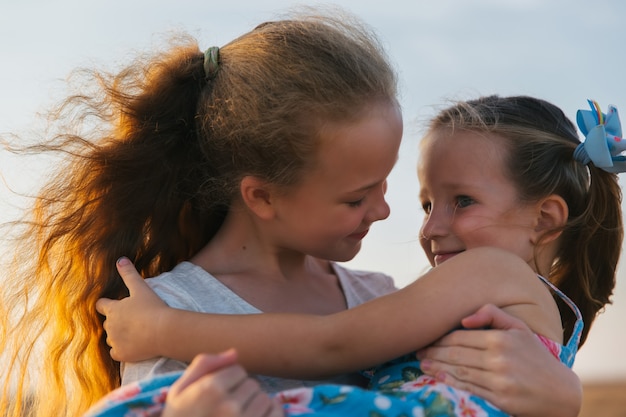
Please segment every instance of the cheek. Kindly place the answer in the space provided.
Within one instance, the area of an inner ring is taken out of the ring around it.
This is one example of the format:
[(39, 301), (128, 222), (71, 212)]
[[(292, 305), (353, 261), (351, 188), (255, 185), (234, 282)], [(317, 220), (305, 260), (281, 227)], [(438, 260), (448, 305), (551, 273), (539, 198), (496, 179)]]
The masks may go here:
[(324, 230), (326, 235), (343, 236), (348, 235), (359, 229), (363, 223), (363, 215), (360, 210), (349, 209), (341, 213), (335, 213), (322, 219), (315, 225), (311, 225), (312, 230), (317, 228), (320, 231)]
[(463, 217), (457, 215), (453, 220), (450, 225), (451, 232), (455, 235), (461, 237), (471, 237), (475, 232), (478, 228), (478, 223), (476, 218), (467, 216)]
[(493, 230), (488, 221), (481, 217), (477, 216), (465, 216), (467, 217), (458, 218), (453, 221), (450, 229), (452, 234), (462, 241), (466, 245), (471, 247), (489, 244), (493, 241)]

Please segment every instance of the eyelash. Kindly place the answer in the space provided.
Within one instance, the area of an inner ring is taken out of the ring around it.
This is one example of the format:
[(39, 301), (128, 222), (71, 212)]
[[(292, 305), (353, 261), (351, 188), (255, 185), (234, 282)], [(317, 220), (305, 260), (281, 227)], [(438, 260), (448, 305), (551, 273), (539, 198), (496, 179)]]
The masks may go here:
[[(458, 208), (464, 208), (474, 203), (474, 201), (471, 197), (465, 196), (461, 195), (463, 196), (460, 196), (456, 197), (456, 202), (455, 206)], [(470, 203), (468, 204), (461, 204), (462, 202), (466, 203)]]
[(358, 207), (363, 203), (364, 199), (365, 198), (363, 198), (356, 201), (348, 202), (348, 206), (353, 207)]
[[(455, 208), (464, 208), (474, 203), (474, 199), (468, 196), (460, 195), (462, 196), (459, 196), (455, 197)], [(425, 202), (427, 203), (422, 203), (422, 208), (425, 213), (428, 214), (430, 213), (432, 204), (429, 202)]]

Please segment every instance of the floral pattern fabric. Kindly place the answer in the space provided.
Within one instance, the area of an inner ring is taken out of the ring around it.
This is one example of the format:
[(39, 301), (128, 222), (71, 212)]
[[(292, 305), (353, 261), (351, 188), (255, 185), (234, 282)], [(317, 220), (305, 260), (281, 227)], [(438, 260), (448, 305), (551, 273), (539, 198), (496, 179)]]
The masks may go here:
[(384, 366), (374, 373), (374, 377), (368, 389), (347, 386), (331, 385), (323, 385), (312, 388), (303, 388), (286, 391), (277, 394), (277, 399), (282, 403), (287, 415), (305, 417), (311, 416), (320, 417), (344, 416), (383, 417), (437, 417), (460, 416), (466, 417), (499, 416), (509, 416), (488, 402), (465, 391), (454, 389), (421, 372), (418, 360), (409, 360), (408, 356), (402, 360)]
[(156, 417), (160, 416), (163, 410), (168, 393), (171, 386), (182, 374), (182, 372), (173, 372), (159, 375), (155, 377), (131, 383), (123, 386), (111, 392), (90, 408), (84, 417)]

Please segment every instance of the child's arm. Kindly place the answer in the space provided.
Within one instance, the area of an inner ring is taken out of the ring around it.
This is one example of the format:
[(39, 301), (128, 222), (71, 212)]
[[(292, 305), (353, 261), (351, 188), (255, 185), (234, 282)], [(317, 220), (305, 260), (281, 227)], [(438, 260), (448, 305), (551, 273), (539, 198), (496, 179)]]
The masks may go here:
[[(560, 321), (551, 297), (529, 266), (516, 256), (497, 249), (481, 248), (459, 254), (431, 271), (404, 289), (343, 312), (327, 316), (283, 314), (231, 315), (212, 315), (165, 308), (161, 305), (150, 313), (155, 321), (151, 336), (144, 338), (152, 344), (154, 354), (188, 360), (199, 352), (218, 352), (231, 347), (237, 348), (241, 363), (251, 372), (286, 377), (312, 378), (358, 370), (377, 364), (430, 344), (460, 324), (462, 318), (470, 314), (486, 303), (492, 303), (527, 321), (533, 330), (560, 341)], [(99, 311), (107, 315), (117, 324), (125, 320), (114, 317), (115, 308), (109, 309), (111, 300), (99, 303)], [(132, 265), (120, 266), (122, 275), (132, 273)], [(138, 281), (126, 279), (132, 294)], [(557, 315), (555, 319), (546, 319), (546, 310)]]

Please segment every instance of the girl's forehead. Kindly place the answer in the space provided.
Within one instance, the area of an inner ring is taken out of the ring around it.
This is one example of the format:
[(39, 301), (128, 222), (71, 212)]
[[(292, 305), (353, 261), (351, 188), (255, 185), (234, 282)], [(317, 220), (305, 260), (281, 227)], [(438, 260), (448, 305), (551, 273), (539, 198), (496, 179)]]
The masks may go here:
[(420, 146), (420, 154), (418, 160), (418, 177), (424, 178), (430, 175), (442, 176), (441, 175), (461, 177), (470, 173), (474, 175), (481, 174), (485, 176), (505, 174), (505, 169), (504, 165), (507, 153), (506, 140), (498, 135), (488, 133), (468, 131), (458, 131), (451, 133), (426, 136)]
[(456, 154), (467, 159), (474, 158), (500, 158), (507, 153), (507, 140), (501, 135), (489, 132), (485, 132), (466, 130), (446, 130), (432, 132), (425, 136), (420, 143), (420, 156), (425, 156), (429, 158), (438, 157), (451, 157)]
[(317, 152), (315, 164), (311, 168), (310, 174), (318, 173), (320, 177), (332, 178), (332, 182), (335, 187), (348, 183), (350, 188), (357, 188), (377, 183), (385, 179), (397, 161), (399, 148), (401, 141), (403, 128), (401, 115), (396, 108), (389, 106), (381, 106), (377, 111), (369, 112), (369, 117), (365, 117), (351, 123), (330, 125), (325, 129), (323, 138)]

